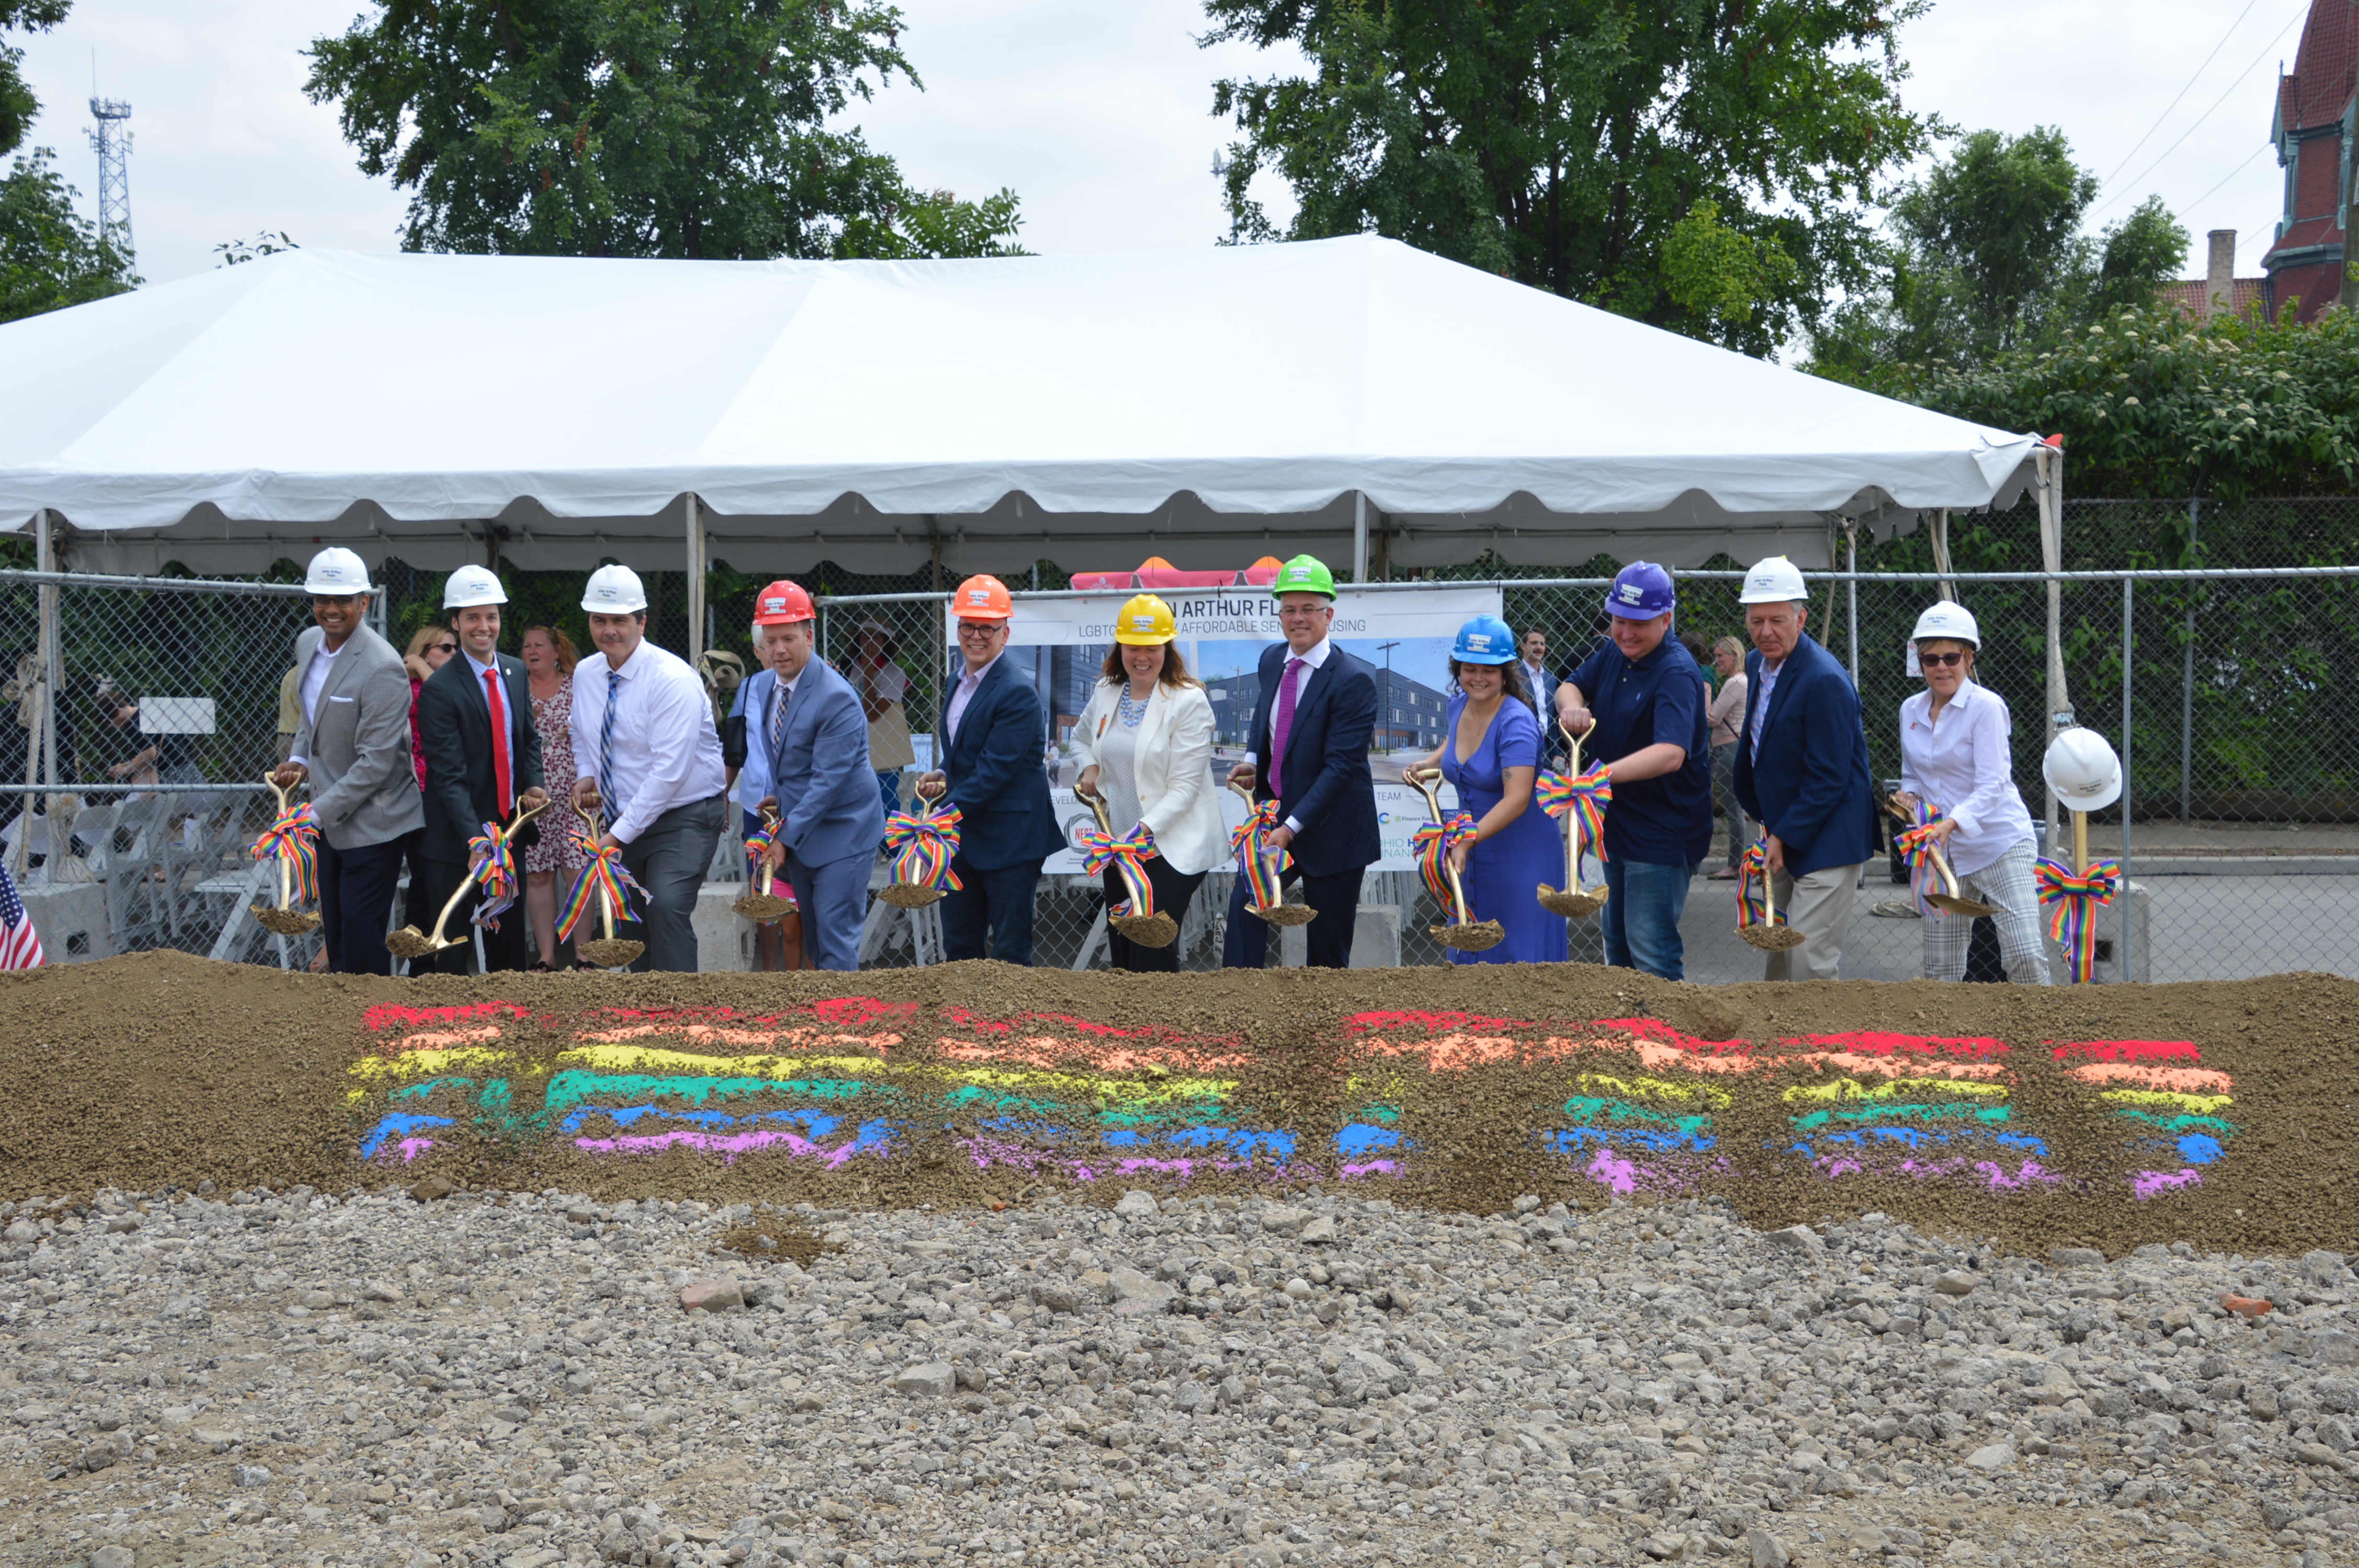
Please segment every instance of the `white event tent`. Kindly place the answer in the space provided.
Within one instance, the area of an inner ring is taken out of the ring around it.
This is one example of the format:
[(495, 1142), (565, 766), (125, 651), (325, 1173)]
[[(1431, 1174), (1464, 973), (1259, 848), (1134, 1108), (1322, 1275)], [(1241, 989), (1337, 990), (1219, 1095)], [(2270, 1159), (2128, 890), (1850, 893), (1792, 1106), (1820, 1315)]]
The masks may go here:
[(2031, 437), (1989, 429), (1711, 347), (1370, 236), (1260, 247), (919, 263), (695, 262), (293, 252), (0, 328), (0, 533), (50, 524), (79, 571), (245, 573), (331, 542), (432, 570), (494, 557), (524, 569), (586, 569), (603, 557), (666, 569), (719, 559), (755, 575), (808, 570), (825, 559), (855, 572), (1013, 570), (1047, 557), (1073, 571), (1127, 568), (1151, 550), (1184, 568), (1218, 568), (1305, 549), (1361, 570), (1464, 562), (1487, 546), (1517, 565), (1578, 565), (1600, 552), (1693, 568), (1720, 552), (1831, 565), (1834, 519), (1887, 530), (1935, 510), (2011, 503), (2049, 456)]

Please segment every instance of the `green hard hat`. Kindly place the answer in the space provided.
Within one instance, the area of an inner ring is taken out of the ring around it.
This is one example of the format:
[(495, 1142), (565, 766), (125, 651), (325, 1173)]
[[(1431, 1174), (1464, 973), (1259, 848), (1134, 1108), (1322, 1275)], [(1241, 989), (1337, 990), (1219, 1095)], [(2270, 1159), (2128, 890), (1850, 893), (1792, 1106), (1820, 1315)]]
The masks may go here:
[(1314, 592), (1334, 599), (1336, 591), (1332, 575), (1325, 564), (1310, 555), (1303, 554), (1288, 560), (1281, 568), (1272, 586), (1274, 596), (1291, 592)]

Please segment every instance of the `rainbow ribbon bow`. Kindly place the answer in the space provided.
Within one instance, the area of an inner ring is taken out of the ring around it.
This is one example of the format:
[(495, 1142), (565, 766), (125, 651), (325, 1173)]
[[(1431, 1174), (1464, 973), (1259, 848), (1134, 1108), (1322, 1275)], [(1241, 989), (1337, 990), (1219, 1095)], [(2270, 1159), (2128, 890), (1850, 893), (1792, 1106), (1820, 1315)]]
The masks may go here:
[(1457, 905), (1451, 894), (1445, 867), (1448, 851), (1459, 842), (1472, 842), (1475, 836), (1476, 823), (1471, 815), (1461, 810), (1440, 823), (1428, 822), (1419, 827), (1412, 835), (1412, 849), (1419, 861), (1426, 885), (1454, 923), (1462, 916), (1472, 919), (1466, 911)]
[(1079, 835), (1085, 874), (1101, 877), (1109, 866), (1121, 866), (1125, 881), (1134, 893), (1129, 910), (1116, 908), (1108, 913), (1143, 918), (1156, 914), (1152, 886), (1142, 867), (1145, 860), (1158, 858), (1150, 829), (1142, 821), (1127, 835), (1118, 837), (1102, 829), (1091, 828)]
[(1603, 764), (1575, 777), (1555, 773), (1542, 773), (1535, 787), (1536, 795), (1549, 816), (1560, 818), (1568, 811), (1575, 812), (1579, 842), (1593, 849), (1602, 861), (1607, 859), (1602, 838), (1603, 812), (1613, 799), (1613, 788), (1608, 770)]
[(621, 862), (622, 848), (602, 848), (597, 840), (576, 829), (572, 837), (575, 848), (584, 858), (584, 865), (570, 892), (558, 928), (558, 941), (568, 941), (602, 902), (614, 908), (617, 921), (633, 921), (627, 894), (636, 893), (645, 902), (649, 896)]
[(499, 931), (499, 916), (514, 906), (520, 885), (513, 848), (506, 834), (497, 823), (484, 822), (482, 835), (469, 839), (470, 859), (478, 854), (484, 857), (470, 876), (481, 883), (484, 891), (472, 917), (473, 923), (488, 932)]
[(755, 876), (758, 876), (763, 862), (777, 836), (777, 828), (766, 822), (744, 840), (744, 849), (749, 861), (749, 869)]
[(1931, 827), (1944, 818), (1944, 813), (1920, 800), (1911, 810), (1912, 825), (1895, 833), (1895, 844), (1911, 872), (1911, 898), (1920, 916), (1938, 917), (1947, 913), (1929, 904), (1926, 894), (1941, 890), (1942, 885), (1931, 852), (1935, 845)]
[(960, 845), (962, 811), (957, 806), (928, 815), (897, 811), (887, 816), (885, 840), (886, 849), (894, 853), (894, 881), (905, 885), (922, 886), (944, 892), (963, 889), (951, 864)]
[(1760, 924), (1781, 925), (1786, 923), (1782, 909), (1772, 921), (1767, 910), (1770, 872), (1765, 839), (1756, 841), (1747, 848), (1740, 860), (1737, 895), (1739, 905), (1739, 929)]
[(2061, 862), (2042, 856), (2035, 862), (2034, 878), (2039, 902), (2053, 906), (2049, 916), (2049, 935), (2062, 946), (2072, 982), (2081, 983), (2093, 974), (2095, 958), (2095, 909), (2110, 904), (2118, 890), (2123, 869), (2117, 860), (2094, 860), (2084, 872), (2078, 872)]
[(252, 854), (256, 860), (276, 857), (291, 860), (294, 865), (295, 896), (301, 901), (318, 899), (316, 842), (319, 831), (314, 806), (308, 802), (282, 815), (267, 826), (253, 846)]
[(1265, 849), (1266, 835), (1282, 823), (1280, 802), (1274, 798), (1257, 804), (1230, 836), (1241, 876), (1246, 880), (1251, 908), (1272, 909), (1283, 903), (1282, 874), (1292, 863), (1290, 855), (1285, 849)]

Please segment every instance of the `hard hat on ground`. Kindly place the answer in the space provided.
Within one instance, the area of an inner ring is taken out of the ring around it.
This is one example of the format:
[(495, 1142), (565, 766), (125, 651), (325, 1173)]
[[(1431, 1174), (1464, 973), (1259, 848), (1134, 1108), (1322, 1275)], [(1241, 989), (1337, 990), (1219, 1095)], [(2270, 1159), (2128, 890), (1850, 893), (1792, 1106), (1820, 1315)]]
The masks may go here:
[(444, 611), (491, 605), (502, 605), (507, 602), (507, 597), (497, 575), (482, 566), (464, 566), (453, 571), (446, 581), (442, 603)]
[(599, 568), (588, 579), (582, 605), (582, 611), (592, 613), (616, 614), (644, 611), (648, 604), (642, 580), (629, 568), (616, 564)]
[(1911, 641), (1947, 640), (1964, 642), (1978, 650), (1980, 643), (1978, 623), (1971, 613), (1954, 602), (1941, 600), (1921, 613), (1911, 634)]
[(1744, 579), (1739, 597), (1739, 603), (1799, 601), (1807, 599), (1808, 591), (1799, 570), (1786, 556), (1767, 557), (1750, 568)]
[(1455, 638), (1451, 657), (1460, 663), (1490, 665), (1506, 665), (1516, 658), (1515, 637), (1505, 620), (1486, 614), (1475, 616), (1462, 625)]
[(1617, 618), (1634, 620), (1654, 620), (1672, 611), (1676, 603), (1675, 589), (1669, 574), (1662, 567), (1641, 560), (1630, 563), (1618, 573), (1606, 592), (1605, 611)]
[(345, 547), (329, 547), (316, 554), (309, 565), (304, 585), (308, 592), (317, 596), (332, 597), (353, 596), (372, 592), (365, 566), (356, 553)]
[(1323, 562), (1310, 555), (1303, 553), (1284, 563), (1272, 585), (1272, 594), (1280, 596), (1292, 592), (1310, 592), (1323, 595), (1332, 600), (1337, 596), (1332, 573)]
[(1115, 639), (1118, 643), (1137, 646), (1158, 645), (1172, 641), (1176, 634), (1176, 619), (1168, 603), (1153, 593), (1139, 593), (1125, 603), (1117, 616)]
[(960, 585), (953, 598), (953, 611), (958, 619), (964, 621), (1005, 621), (1012, 617), (1012, 595), (1001, 579), (988, 574), (980, 574), (970, 578)]
[(2097, 810), (2116, 801), (2123, 791), (2121, 762), (2110, 745), (2096, 732), (2082, 727), (2064, 730), (2051, 742), (2042, 762), (2045, 780), (2067, 809), (2082, 812)]
[(815, 610), (807, 590), (790, 580), (781, 579), (766, 585), (756, 597), (756, 612), (753, 622), (757, 626), (792, 623), (815, 620)]

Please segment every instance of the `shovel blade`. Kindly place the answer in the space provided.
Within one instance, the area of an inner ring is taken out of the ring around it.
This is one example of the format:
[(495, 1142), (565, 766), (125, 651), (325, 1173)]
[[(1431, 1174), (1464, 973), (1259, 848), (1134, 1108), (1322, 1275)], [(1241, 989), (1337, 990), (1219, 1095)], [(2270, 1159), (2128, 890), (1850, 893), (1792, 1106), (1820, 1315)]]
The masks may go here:
[(1739, 928), (1738, 935), (1749, 945), (1763, 951), (1786, 951), (1799, 946), (1806, 940), (1803, 935), (1788, 926), (1748, 925)]
[(250, 913), (265, 929), (280, 935), (294, 935), (306, 934), (319, 927), (321, 918), (316, 913), (301, 912), (260, 905), (249, 905)]
[(944, 892), (924, 884), (896, 882), (879, 890), (876, 896), (885, 903), (897, 908), (910, 909), (925, 907), (945, 897)]
[(579, 948), (582, 958), (594, 968), (603, 969), (620, 968), (636, 960), (645, 951), (646, 945), (640, 942), (619, 939), (601, 939), (582, 944)]
[(1430, 928), (1431, 934), (1446, 946), (1462, 951), (1484, 951), (1505, 940), (1505, 929), (1498, 922), (1487, 920)]
[(391, 933), (386, 938), (386, 946), (394, 956), (406, 959), (414, 959), (431, 955), (440, 946), (412, 925)]
[(1952, 914), (1973, 917), (1995, 915), (2000, 913), (1996, 907), (1974, 901), (1943, 894), (1927, 894), (1927, 902), (1938, 908)]
[(1115, 916), (1109, 919), (1109, 925), (1128, 940), (1145, 946), (1161, 948), (1172, 945), (1179, 933), (1178, 924), (1167, 914), (1159, 913), (1143, 916)]
[(733, 905), (733, 912), (756, 924), (770, 924), (783, 918), (794, 906), (775, 894), (749, 893), (738, 899)]
[(1302, 904), (1283, 903), (1275, 906), (1260, 907), (1248, 906), (1249, 912), (1273, 926), (1290, 927), (1307, 924), (1317, 916), (1318, 911)]

